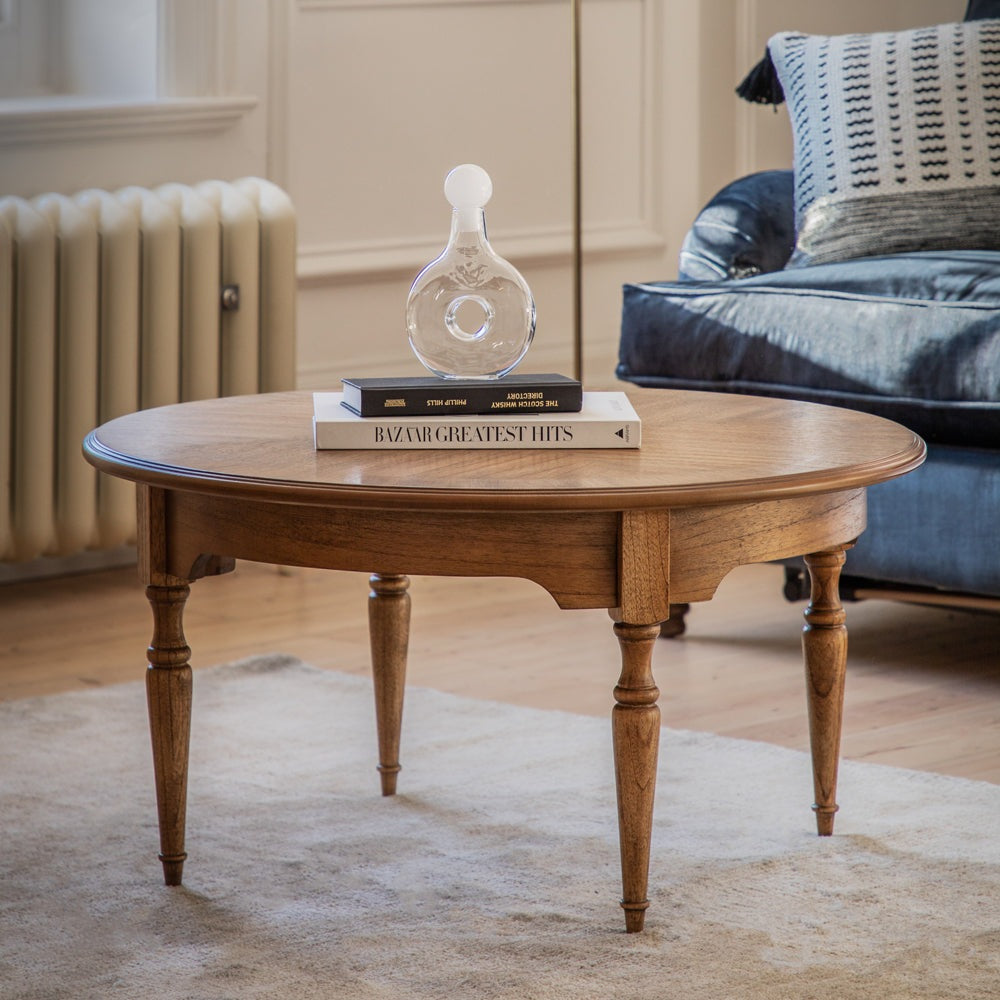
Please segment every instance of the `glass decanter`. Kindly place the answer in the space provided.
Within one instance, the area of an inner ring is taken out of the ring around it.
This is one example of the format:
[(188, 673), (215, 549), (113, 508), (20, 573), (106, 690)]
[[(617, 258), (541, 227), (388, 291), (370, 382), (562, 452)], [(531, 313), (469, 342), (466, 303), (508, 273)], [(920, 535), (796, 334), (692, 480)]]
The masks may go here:
[(412, 284), (406, 304), (406, 321), (410, 344), (420, 362), (433, 373), (444, 378), (497, 379), (507, 374), (521, 361), (529, 347), (535, 328), (535, 308), (530, 289), (519, 272), (491, 248), (486, 235), (484, 207), (494, 191), (491, 179), (482, 167), (465, 163), (448, 172), (443, 190), (452, 207), (451, 235), (443, 253), (421, 270)]

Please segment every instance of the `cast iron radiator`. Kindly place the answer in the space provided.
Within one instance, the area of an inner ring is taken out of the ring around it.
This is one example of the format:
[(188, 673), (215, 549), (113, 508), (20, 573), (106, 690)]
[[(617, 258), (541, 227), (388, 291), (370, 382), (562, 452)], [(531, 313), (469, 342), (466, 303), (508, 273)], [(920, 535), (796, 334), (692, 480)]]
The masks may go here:
[(208, 181), (193, 187), (170, 183), (154, 190), (132, 187), (116, 191), (86, 190), (71, 197), (48, 193), (32, 199), (0, 198), (0, 562), (15, 562), (130, 544), (135, 534), (135, 499), (132, 484), (98, 474), (81, 458), (81, 440), (90, 429), (123, 413), (184, 400), (287, 389), (294, 385), (296, 224), (291, 199), (275, 185), (255, 177), (232, 182)]

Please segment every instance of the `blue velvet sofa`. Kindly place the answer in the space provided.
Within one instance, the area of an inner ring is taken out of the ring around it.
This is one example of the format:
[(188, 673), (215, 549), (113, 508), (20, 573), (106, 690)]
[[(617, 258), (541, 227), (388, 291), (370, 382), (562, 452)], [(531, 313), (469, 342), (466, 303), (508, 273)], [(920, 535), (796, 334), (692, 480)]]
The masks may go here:
[[(625, 285), (618, 377), (643, 386), (737, 392), (808, 400), (863, 410), (897, 420), (921, 435), (929, 445), (926, 465), (909, 475), (869, 490), (869, 529), (849, 553), (842, 585), (844, 598), (878, 588), (948, 604), (953, 595), (1000, 597), (1000, 250), (921, 251), (786, 269), (795, 239), (791, 171), (768, 171), (739, 179), (722, 190), (700, 213), (682, 246), (679, 281)], [(785, 588), (789, 598), (807, 596), (794, 569)]]
[[(1000, 225), (1000, 0), (970, 0), (963, 22), (864, 35), (818, 36), (789, 30), (770, 38), (764, 57), (736, 90), (744, 99), (774, 105), (787, 102), (794, 143), (794, 169), (762, 172), (738, 179), (719, 192), (699, 214), (682, 246), (678, 280), (625, 285), (618, 376), (639, 385), (746, 393), (808, 400), (867, 411), (899, 421), (921, 435), (929, 445), (926, 464), (906, 477), (869, 489), (868, 529), (848, 555), (840, 590), (845, 598), (878, 592), (927, 602), (1000, 608)], [(785, 596), (804, 597), (800, 571), (791, 568)]]

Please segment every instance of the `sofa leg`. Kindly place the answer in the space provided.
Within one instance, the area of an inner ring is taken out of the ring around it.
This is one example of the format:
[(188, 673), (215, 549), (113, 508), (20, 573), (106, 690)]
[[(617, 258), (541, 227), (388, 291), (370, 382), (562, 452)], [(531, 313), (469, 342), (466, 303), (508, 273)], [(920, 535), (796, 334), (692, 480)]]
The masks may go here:
[(670, 617), (660, 625), (660, 638), (673, 638), (682, 635), (686, 629), (685, 617), (690, 607), (688, 603), (682, 604), (670, 604)]
[(805, 600), (810, 597), (811, 589), (809, 581), (804, 571), (800, 568), (786, 566), (784, 570), (785, 578), (783, 589), (783, 595), (788, 602), (795, 602)]

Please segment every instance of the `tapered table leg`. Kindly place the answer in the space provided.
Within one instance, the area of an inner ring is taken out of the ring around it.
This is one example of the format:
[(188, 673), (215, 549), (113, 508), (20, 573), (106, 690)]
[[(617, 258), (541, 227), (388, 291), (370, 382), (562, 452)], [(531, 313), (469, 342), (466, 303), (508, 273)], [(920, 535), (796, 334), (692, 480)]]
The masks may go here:
[(410, 617), (409, 580), (407, 576), (374, 574), (370, 577), (369, 612), (369, 625), (379, 751), (379, 765), (382, 793), (386, 796), (395, 794), (399, 769), (399, 753)]
[(805, 557), (811, 580), (811, 600), (804, 614), (806, 621), (802, 636), (806, 676), (810, 735), (814, 781), (815, 810), (818, 835), (832, 836), (837, 805), (836, 794), (842, 724), (847, 652), (846, 616), (839, 597), (839, 578), (845, 559), (844, 549), (813, 553)]
[(652, 653), (660, 631), (659, 624), (633, 625), (618, 622), (613, 626), (622, 652), (622, 672), (614, 692), (616, 703), (612, 712), (613, 741), (618, 805), (623, 894), (621, 904), (625, 912), (626, 930), (630, 933), (642, 931), (648, 902), (647, 895), (649, 862), (660, 725), (660, 713), (657, 703), (659, 692), (654, 682), (651, 670)]
[(189, 648), (184, 637), (182, 619), (184, 606), (189, 594), (189, 586), (148, 586), (146, 592), (153, 614), (153, 636), (148, 651), (147, 696), (160, 833), (160, 856), (166, 885), (180, 885), (186, 854), (184, 848), (192, 683)]

